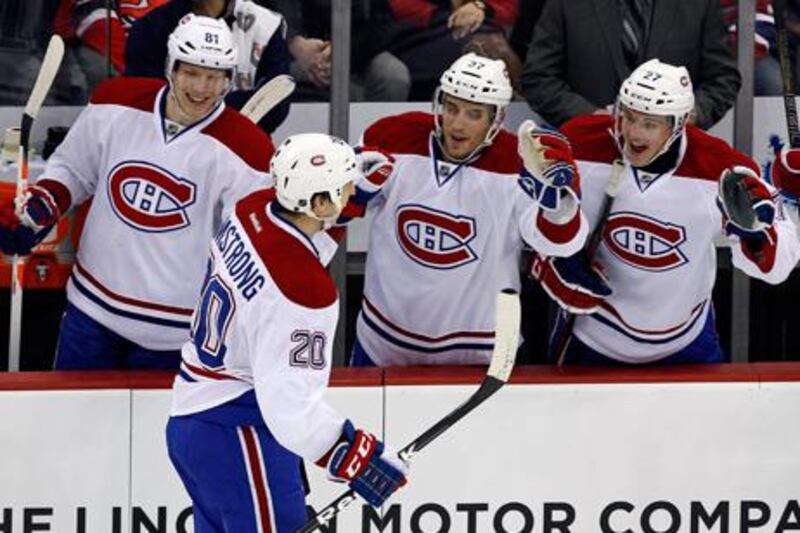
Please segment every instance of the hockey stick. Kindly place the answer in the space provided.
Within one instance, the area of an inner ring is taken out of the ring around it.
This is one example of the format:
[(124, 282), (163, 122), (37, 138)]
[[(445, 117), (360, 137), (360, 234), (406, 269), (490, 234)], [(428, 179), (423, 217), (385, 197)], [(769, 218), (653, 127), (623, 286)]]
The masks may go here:
[(112, 50), (112, 46), (111, 41), (112, 37), (111, 22), (111, 0), (105, 0), (105, 19), (106, 57), (106, 75), (109, 80), (112, 76), (112, 64), (111, 60)]
[[(497, 295), (495, 338), (494, 348), (487, 373), (477, 390), (464, 402), (429, 428), (397, 453), (405, 462), (409, 462), (416, 454), (495, 393), (506, 383), (512, 371), (518, 345), (518, 338), (520, 323), (520, 304), (518, 295), (514, 290), (506, 289)], [(356, 500), (356, 495), (352, 489), (342, 494), (321, 511), (296, 533), (310, 533), (327, 524), (340, 512)]]
[[(589, 261), (593, 259), (602, 240), (604, 229), (620, 184), (625, 164), (620, 158), (613, 162), (610, 176), (605, 188), (605, 192), (598, 221), (588, 241), (586, 248), (586, 254)], [(554, 349), (551, 353), (556, 355), (558, 367), (563, 365), (574, 327), (576, 315), (563, 309), (559, 309), (559, 318), (556, 323), (563, 320), (564, 324), (561, 333), (554, 345)], [(554, 327), (554, 332), (559, 330)]]
[(783, 97), (789, 143), (792, 148), (800, 147), (800, 129), (795, 97), (794, 81), (789, 50), (788, 35), (785, 23), (786, 0), (773, 0), (773, 7), (776, 30), (777, 48), (783, 86)]
[[(16, 188), (16, 198), (20, 198), (27, 185), (29, 174), (29, 147), (30, 135), (34, 121), (56, 76), (64, 54), (64, 44), (62, 38), (55, 34), (50, 40), (34, 85), (29, 97), (21, 120), (20, 135), (19, 161)], [(8, 371), (18, 371), (20, 366), (20, 357), (22, 306), (22, 282), (25, 262), (24, 258), (15, 254), (12, 260), (12, 268), (8, 367)]]
[(245, 104), (239, 112), (248, 118), (253, 122), (257, 123), (271, 110), (278, 104), (288, 97), (294, 90), (296, 85), (294, 80), (290, 75), (282, 74), (271, 79), (255, 92)]

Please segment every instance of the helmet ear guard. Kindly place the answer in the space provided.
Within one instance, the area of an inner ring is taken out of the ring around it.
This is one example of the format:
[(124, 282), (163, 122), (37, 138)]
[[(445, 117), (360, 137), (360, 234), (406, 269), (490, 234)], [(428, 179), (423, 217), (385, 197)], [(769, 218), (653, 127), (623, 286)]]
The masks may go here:
[(349, 183), (357, 181), (361, 176), (361, 171), (357, 161), (355, 151), (343, 140), (330, 135), (317, 133), (307, 133), (289, 136), (278, 148), (271, 162), (270, 171), (276, 181), (277, 199), (280, 205), (288, 211), (304, 214), (312, 218), (325, 221), (313, 212), (312, 199), (317, 194), (327, 194), (339, 213), (343, 209), (342, 198), (345, 186)]

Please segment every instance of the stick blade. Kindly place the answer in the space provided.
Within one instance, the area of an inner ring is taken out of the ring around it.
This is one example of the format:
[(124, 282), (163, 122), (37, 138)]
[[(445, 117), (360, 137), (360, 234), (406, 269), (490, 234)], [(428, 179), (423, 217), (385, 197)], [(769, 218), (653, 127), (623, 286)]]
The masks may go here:
[(489, 368), (487, 374), (503, 382), (507, 381), (513, 369), (518, 346), (521, 315), (519, 296), (517, 292), (510, 289), (505, 289), (498, 294), (496, 301), (496, 318), (494, 347)]
[(252, 95), (239, 112), (255, 123), (259, 122), (270, 110), (289, 96), (294, 92), (296, 84), (294, 80), (290, 75), (282, 74), (271, 79)]
[(25, 108), (24, 113), (34, 119), (38, 113), (48, 93), (57, 74), (64, 55), (64, 43), (61, 37), (57, 35), (53, 35), (50, 40), (34, 85)]

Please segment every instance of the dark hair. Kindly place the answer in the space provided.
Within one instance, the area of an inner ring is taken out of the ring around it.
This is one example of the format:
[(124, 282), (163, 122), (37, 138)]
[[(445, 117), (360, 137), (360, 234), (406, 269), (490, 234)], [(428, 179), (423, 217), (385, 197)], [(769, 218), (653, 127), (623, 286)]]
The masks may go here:
[[(285, 208), (280, 202), (276, 200), (275, 205), (276, 210), (281, 214), (302, 214), (302, 213)], [(323, 192), (314, 193), (311, 198), (310, 203), (312, 207), (316, 198), (320, 197), (324, 200), (332, 201), (330, 195), (327, 191)]]

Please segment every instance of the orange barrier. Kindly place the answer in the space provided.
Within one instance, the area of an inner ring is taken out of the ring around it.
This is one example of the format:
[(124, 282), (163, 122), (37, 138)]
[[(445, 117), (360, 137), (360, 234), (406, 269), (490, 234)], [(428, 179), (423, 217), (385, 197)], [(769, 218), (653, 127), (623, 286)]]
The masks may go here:
[[(90, 204), (86, 202), (63, 217), (43, 241), (33, 249), (32, 254), (26, 259), (22, 283), (24, 290), (58, 290), (64, 288), (71, 271), (86, 215)], [(0, 287), (9, 288), (11, 279), (11, 267), (12, 257), (5, 255), (0, 255)], [(0, 202), (6, 202), (15, 196), (16, 184), (7, 182), (0, 182)]]

